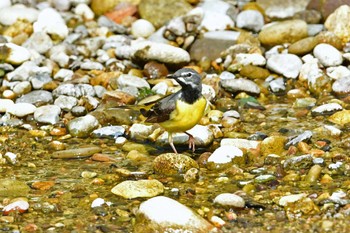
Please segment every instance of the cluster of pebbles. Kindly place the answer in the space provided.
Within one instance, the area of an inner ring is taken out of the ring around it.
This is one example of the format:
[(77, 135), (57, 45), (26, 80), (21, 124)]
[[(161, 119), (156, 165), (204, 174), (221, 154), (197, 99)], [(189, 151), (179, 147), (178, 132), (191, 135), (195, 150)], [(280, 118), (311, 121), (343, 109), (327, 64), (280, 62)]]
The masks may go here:
[[(67, 148), (71, 137), (111, 138), (124, 154), (126, 159), (138, 164), (148, 161), (154, 148), (138, 142), (147, 140), (167, 151), (167, 134), (156, 125), (145, 125), (138, 111), (117, 107), (126, 105), (143, 104), (179, 90), (179, 86), (174, 81), (166, 79), (166, 75), (186, 65), (203, 73), (203, 94), (211, 104), (201, 122), (190, 131), (196, 138), (197, 148), (206, 148), (196, 161), (185, 154), (163, 153), (151, 162), (155, 173), (168, 177), (181, 174), (184, 182), (196, 184), (196, 191), (205, 193), (204, 187), (225, 186), (234, 180), (241, 189), (215, 193), (210, 207), (202, 207), (196, 211), (166, 196), (159, 196), (166, 192), (179, 196), (179, 186), (171, 189), (157, 179), (145, 179), (120, 181), (111, 192), (126, 199), (150, 198), (139, 205), (134, 232), (162, 231), (170, 227), (198, 232), (214, 232), (220, 228), (229, 232), (233, 227), (231, 223), (244, 207), (270, 205), (279, 210), (278, 215), (266, 214), (265, 218), (276, 221), (320, 214), (349, 220), (349, 181), (342, 186), (333, 183), (338, 175), (348, 176), (350, 163), (346, 152), (349, 148), (349, 136), (346, 129), (350, 122), (349, 94), (350, 90), (350, 6), (338, 1), (336, 6), (324, 4), (324, 9), (313, 9), (313, 1), (275, 1), (259, 0), (255, 2), (243, 1), (172, 1), (154, 0), (132, 1), (128, 4), (111, 1), (83, 0), (19, 1), (1, 0), (0, 5), (0, 86), (0, 126), (5, 133), (7, 128), (23, 128), (34, 137), (52, 136), (49, 145), (53, 159), (92, 157), (96, 161), (113, 160), (98, 146), (75, 149)], [(28, 201), (21, 199), (3, 207), (3, 211), (7, 216), (12, 211), (29, 209)], [(2, 164), (16, 164), (19, 159), (14, 151), (0, 149), (0, 155)], [(337, 188), (311, 193), (297, 187), (304, 187), (334, 184)], [(188, 137), (180, 132), (173, 137), (176, 145), (186, 145)], [(103, 207), (108, 202), (98, 196), (91, 204), (91, 208)], [(335, 227), (332, 220), (326, 220), (320, 225), (325, 232)], [(283, 182), (296, 187), (278, 191), (265, 192), (269, 188), (278, 189)], [(100, 8), (109, 4), (117, 6), (111, 14)], [(10, 140), (10, 136), (0, 136), (0, 146)], [(217, 172), (214, 185), (206, 173)], [(98, 174), (85, 172), (83, 178), (93, 178)], [(4, 186), (14, 185), (6, 179)], [(140, 167), (141, 177), (146, 176)], [(332, 12), (326, 13), (332, 7)]]

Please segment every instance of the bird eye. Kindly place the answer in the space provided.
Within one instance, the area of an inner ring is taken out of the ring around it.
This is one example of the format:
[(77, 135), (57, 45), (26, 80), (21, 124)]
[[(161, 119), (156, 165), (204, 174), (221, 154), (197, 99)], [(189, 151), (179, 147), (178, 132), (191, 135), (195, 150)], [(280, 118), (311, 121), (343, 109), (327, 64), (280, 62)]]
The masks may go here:
[(191, 77), (191, 73), (187, 73), (183, 76), (187, 77)]

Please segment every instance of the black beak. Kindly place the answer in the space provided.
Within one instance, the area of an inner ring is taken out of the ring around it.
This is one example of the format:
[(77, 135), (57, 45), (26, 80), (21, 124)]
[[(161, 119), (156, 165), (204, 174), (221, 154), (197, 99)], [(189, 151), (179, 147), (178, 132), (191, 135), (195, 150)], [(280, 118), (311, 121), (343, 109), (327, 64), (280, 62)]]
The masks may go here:
[(170, 74), (166, 76), (168, 77), (167, 78), (171, 79), (175, 79), (177, 77), (173, 75), (175, 74)]

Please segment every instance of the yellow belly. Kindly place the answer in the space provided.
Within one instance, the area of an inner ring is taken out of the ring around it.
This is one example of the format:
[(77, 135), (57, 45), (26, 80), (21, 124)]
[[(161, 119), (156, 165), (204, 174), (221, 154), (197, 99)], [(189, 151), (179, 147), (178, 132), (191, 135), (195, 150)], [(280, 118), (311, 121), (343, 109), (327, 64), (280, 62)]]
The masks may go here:
[(159, 123), (163, 128), (169, 132), (183, 132), (188, 130), (195, 126), (200, 120), (202, 117), (204, 113), (206, 106), (206, 100), (203, 96), (200, 99), (195, 102), (191, 105), (186, 103), (182, 101), (178, 101), (176, 105), (176, 110), (170, 115), (170, 119), (164, 122)]

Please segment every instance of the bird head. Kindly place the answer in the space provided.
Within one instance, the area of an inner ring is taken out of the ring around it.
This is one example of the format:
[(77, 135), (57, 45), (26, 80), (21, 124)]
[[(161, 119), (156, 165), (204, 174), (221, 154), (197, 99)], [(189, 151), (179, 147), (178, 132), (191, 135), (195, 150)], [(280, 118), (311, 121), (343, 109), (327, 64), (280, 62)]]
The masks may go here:
[(199, 74), (199, 73), (192, 69), (188, 68), (183, 68), (181, 69), (180, 69), (173, 74), (166, 76), (169, 78), (175, 79), (182, 87), (183, 88), (200, 89), (201, 91), (201, 77)]

